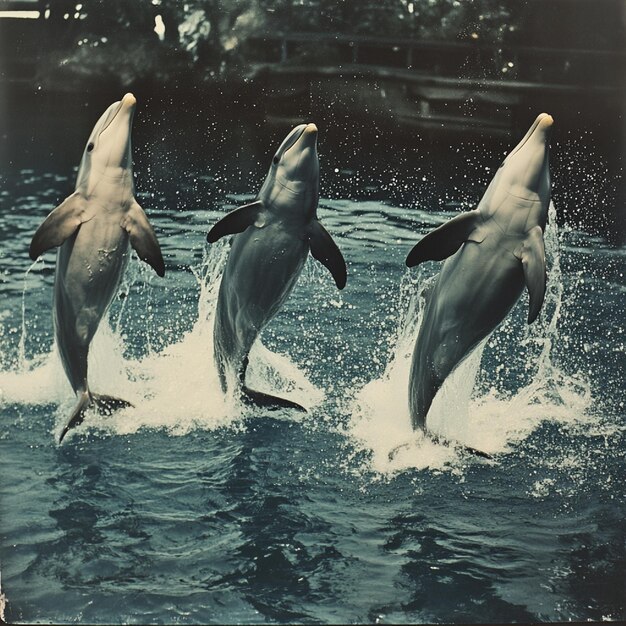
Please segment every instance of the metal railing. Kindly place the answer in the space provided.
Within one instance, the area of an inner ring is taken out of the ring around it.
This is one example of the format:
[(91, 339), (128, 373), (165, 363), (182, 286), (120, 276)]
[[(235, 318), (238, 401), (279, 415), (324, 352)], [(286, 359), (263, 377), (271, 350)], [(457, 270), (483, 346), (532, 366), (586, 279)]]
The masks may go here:
[(478, 41), (434, 41), (354, 35), (313, 33), (269, 33), (251, 37), (248, 43), (252, 58), (271, 64), (291, 64), (301, 62), (313, 65), (368, 65), (427, 72), (439, 76), (529, 81), (554, 84), (600, 85), (623, 88), (626, 77), (626, 52), (611, 50), (533, 47), (510, 44), (495, 44)]

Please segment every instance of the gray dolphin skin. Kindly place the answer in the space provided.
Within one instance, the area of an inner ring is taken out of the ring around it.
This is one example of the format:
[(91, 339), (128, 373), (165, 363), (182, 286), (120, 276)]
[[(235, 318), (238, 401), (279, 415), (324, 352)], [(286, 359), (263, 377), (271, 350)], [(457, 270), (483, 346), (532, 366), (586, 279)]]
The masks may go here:
[(83, 421), (85, 410), (94, 403), (104, 413), (130, 404), (123, 400), (91, 393), (87, 378), (88, 351), (91, 341), (118, 288), (129, 257), (129, 242), (140, 258), (153, 267), (159, 276), (164, 276), (165, 268), (159, 244), (144, 212), (135, 199), (132, 167), (131, 132), (136, 100), (129, 92), (121, 100), (110, 105), (93, 128), (82, 157), (75, 192), (51, 212), (35, 233), (30, 246), (30, 256), (35, 261), (43, 252), (58, 246), (55, 278), (53, 315), (56, 341), (65, 372), (78, 401), (60, 435), (60, 443), (69, 430)]
[(447, 377), (475, 346), (498, 326), (517, 301), (526, 285), (530, 298), (528, 324), (536, 319), (543, 303), (546, 284), (545, 255), (543, 237), (550, 197), (549, 138), (553, 120), (549, 114), (541, 113), (522, 140), (504, 160), (476, 209), (460, 215), (428, 234), (411, 250), (406, 260), (407, 267), (412, 267), (427, 260), (446, 260), (426, 298), (424, 318), (417, 337), (412, 359), (409, 387), (409, 404), (413, 427), (425, 430), (427, 414), (435, 395)]
[(243, 402), (272, 409), (283, 408), (305, 409), (298, 404), (247, 388), (245, 381), (249, 351), (261, 331), (279, 310), (290, 294), (302, 270), (309, 252), (329, 269), (339, 290), (346, 285), (346, 265), (339, 249), (317, 218), (319, 187), (319, 166), (317, 150), (317, 127), (313, 124), (300, 124), (289, 133), (276, 152), (267, 176), (255, 202), (236, 209), (219, 221), (207, 234), (209, 244), (226, 235), (235, 234), (219, 290), (214, 330), (214, 354), (222, 388), (226, 394), (229, 385), (237, 385)]

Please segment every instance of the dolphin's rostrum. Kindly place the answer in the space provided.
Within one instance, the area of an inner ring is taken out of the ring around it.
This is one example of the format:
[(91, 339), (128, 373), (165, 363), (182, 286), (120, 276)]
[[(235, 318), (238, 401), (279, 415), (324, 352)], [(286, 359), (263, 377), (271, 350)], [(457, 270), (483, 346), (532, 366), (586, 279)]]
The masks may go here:
[(91, 341), (118, 288), (129, 257), (129, 242), (142, 260), (152, 266), (159, 276), (164, 276), (165, 268), (159, 244), (144, 212), (135, 199), (132, 168), (131, 133), (136, 98), (128, 92), (121, 101), (110, 105), (93, 128), (84, 151), (78, 174), (75, 192), (51, 212), (35, 233), (30, 246), (30, 256), (34, 260), (51, 247), (59, 247), (56, 265), (53, 314), (56, 340), (64, 369), (78, 401), (60, 435), (61, 442), (69, 430), (83, 421), (85, 411), (93, 402), (100, 410), (110, 411), (130, 404), (114, 397), (98, 395), (90, 391), (87, 378), (88, 354)]
[(319, 186), (319, 165), (317, 151), (317, 127), (313, 124), (302, 124), (293, 129), (284, 140), (275, 154), (266, 179), (255, 201), (231, 212), (213, 226), (206, 239), (211, 243), (226, 235), (235, 234), (220, 287), (214, 329), (214, 354), (222, 388), (226, 392), (233, 383), (239, 388), (243, 401), (269, 408), (283, 407), (304, 410), (299, 404), (247, 388), (245, 378), (250, 349), (261, 331), (279, 310), (291, 292), (302, 270), (309, 251), (329, 269), (339, 290), (346, 285), (346, 265), (339, 249), (317, 218)]
[(549, 152), (549, 139), (553, 118), (543, 112), (536, 119), (523, 139), (503, 161), (476, 209), (460, 215), (425, 236), (411, 251), (406, 260), (407, 266), (412, 267), (426, 260), (446, 260), (434, 284), (426, 295), (424, 318), (419, 331), (413, 354), (409, 384), (409, 404), (413, 427), (426, 430), (426, 418), (435, 395), (447, 377), (478, 343), (497, 327), (517, 301), (526, 285), (530, 298), (528, 324), (536, 319), (543, 303), (546, 285), (545, 255), (543, 237), (550, 197)]

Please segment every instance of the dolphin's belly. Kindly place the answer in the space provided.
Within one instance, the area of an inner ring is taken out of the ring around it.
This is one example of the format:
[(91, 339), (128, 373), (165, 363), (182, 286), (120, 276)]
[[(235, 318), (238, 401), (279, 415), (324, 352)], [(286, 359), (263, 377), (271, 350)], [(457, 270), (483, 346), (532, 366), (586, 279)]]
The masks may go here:
[(235, 237), (232, 246), (221, 284), (217, 308), (215, 336), (223, 351), (228, 352), (232, 358), (239, 358), (247, 353), (259, 333), (278, 311), (291, 292), (303, 268), (308, 252), (308, 245), (306, 241), (289, 233), (277, 223), (261, 228), (251, 228)]
[(508, 251), (486, 241), (480, 244), (468, 242), (454, 255), (445, 262), (437, 282), (426, 305), (425, 315), (414, 354), (422, 362), (429, 360), (442, 370), (451, 369), (501, 322), (520, 296), (524, 283), (521, 262)]
[(55, 280), (55, 325), (57, 329), (57, 336), (61, 339), (84, 342), (90, 341), (119, 286), (128, 258), (129, 247), (127, 234), (118, 224), (102, 219), (95, 218), (80, 227), (74, 236), (69, 239), (59, 248)]
[(468, 242), (454, 255), (445, 262), (433, 296), (434, 312), (441, 323), (441, 327), (447, 332), (463, 331), (470, 335), (475, 333), (482, 335), (478, 340), (493, 330), (503, 319), (520, 296), (524, 283), (523, 271), (520, 261), (509, 251), (486, 241), (480, 244)]
[(409, 382), (409, 404), (414, 427), (424, 427), (426, 416), (434, 396), (445, 379), (479, 342), (487, 336), (502, 321), (521, 293), (523, 286), (523, 272), (520, 261), (510, 252), (491, 242), (483, 241), (482, 243), (468, 242), (454, 255), (445, 262), (435, 285), (427, 298), (424, 316), (413, 352)]

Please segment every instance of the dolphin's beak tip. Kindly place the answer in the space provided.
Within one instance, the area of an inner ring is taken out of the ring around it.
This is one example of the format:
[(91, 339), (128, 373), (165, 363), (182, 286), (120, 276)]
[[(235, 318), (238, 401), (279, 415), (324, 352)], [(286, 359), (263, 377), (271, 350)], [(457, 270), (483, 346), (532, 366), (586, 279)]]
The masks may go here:
[(540, 117), (541, 117), (540, 124), (543, 128), (548, 128), (552, 126), (554, 122), (554, 121), (553, 117), (549, 114), (545, 113), (542, 113)]
[(124, 96), (121, 102), (127, 106), (133, 106), (137, 103), (135, 96), (131, 92), (127, 92)]
[(308, 123), (304, 132), (313, 134), (318, 132), (318, 128), (317, 128), (316, 124), (312, 123)]

